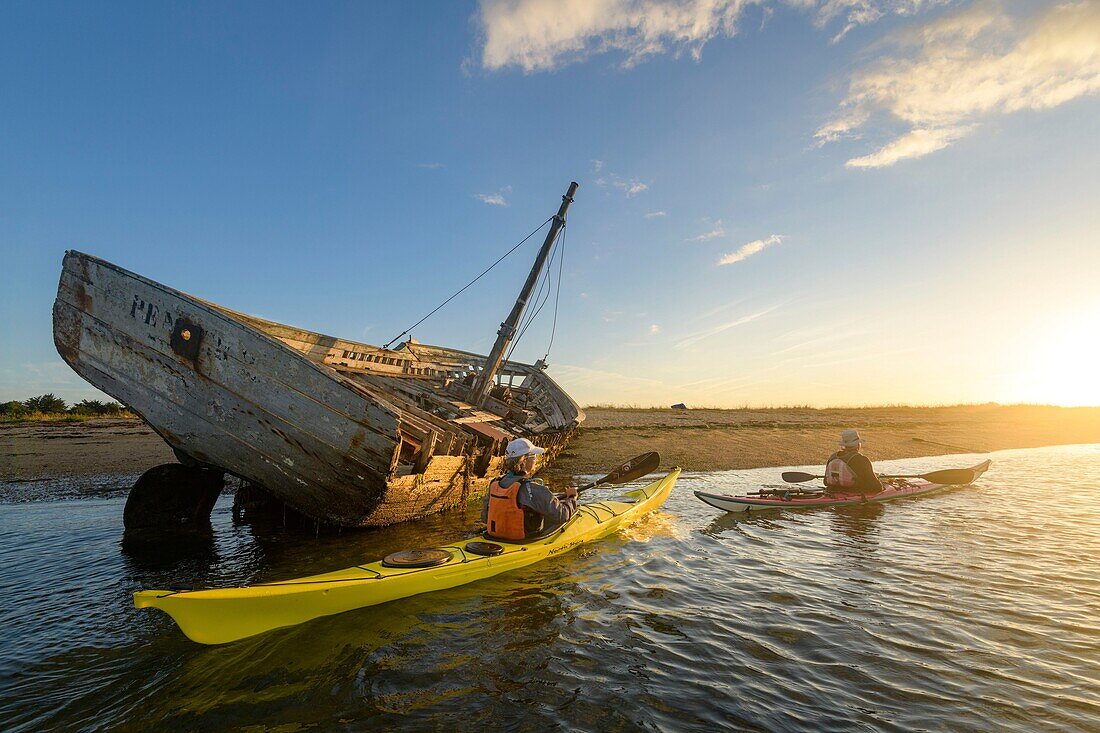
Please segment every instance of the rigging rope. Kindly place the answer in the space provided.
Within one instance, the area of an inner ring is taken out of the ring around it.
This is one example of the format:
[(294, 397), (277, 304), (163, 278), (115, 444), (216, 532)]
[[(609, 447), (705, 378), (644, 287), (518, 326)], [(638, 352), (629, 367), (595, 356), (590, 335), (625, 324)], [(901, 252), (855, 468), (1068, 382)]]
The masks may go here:
[(473, 279), (445, 300), (433, 310), (382, 347), (385, 349), (409, 333), (417, 326), (432, 316), (456, 297), (479, 280), (544, 227), (554, 219), (550, 217), (492, 264)]
[[(557, 246), (560, 239), (554, 242), (550, 251), (549, 260), (540, 278), (540, 285), (535, 297), (537, 305), (529, 309), (518, 330), (516, 336), (509, 347), (504, 361), (508, 361), (525, 332), (535, 319), (548, 299), (550, 292), (550, 281), (552, 277), (554, 258), (558, 256)], [(564, 234), (564, 223), (560, 233)]]
[(551, 350), (556, 332), (556, 324), (558, 315), (560, 295), (560, 286), (562, 281), (563, 267), (566, 243), (566, 226), (563, 224), (560, 237), (561, 249), (559, 259), (559, 268), (555, 294), (555, 303), (551, 333), (548, 345), (542, 361), (544, 365), (547, 363), (548, 357)]
[[(532, 302), (526, 310), (517, 329), (517, 334), (511, 343), (507, 353), (509, 357), (524, 334), (544, 301), (548, 286), (549, 271), (544, 271), (540, 276), (538, 289)], [(547, 264), (552, 265), (555, 254), (553, 250), (551, 250), (549, 262)]]

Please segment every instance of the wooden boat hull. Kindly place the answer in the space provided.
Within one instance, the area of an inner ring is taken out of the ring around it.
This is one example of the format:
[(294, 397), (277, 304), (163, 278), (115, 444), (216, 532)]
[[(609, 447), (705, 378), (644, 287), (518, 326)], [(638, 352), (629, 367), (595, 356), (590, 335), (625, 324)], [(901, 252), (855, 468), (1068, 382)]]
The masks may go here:
[[(253, 318), (198, 299), (83, 253), (67, 252), (53, 313), (55, 344), (62, 358), (86, 380), (138, 412), (184, 461), (219, 468), (258, 485), (306, 516), (345, 526), (379, 526), (418, 517), (464, 503), (484, 491), (507, 438), (522, 434), (556, 454), (584, 414), (540, 369), (509, 363), (501, 374), (510, 380), (522, 375), (530, 410), (518, 410), (528, 421), (506, 420), (497, 414), (451, 401), (445, 387), (478, 366), (478, 355), (436, 347), (408, 344), (404, 350), (379, 349)], [(436, 414), (445, 408), (459, 416), (452, 421)], [(414, 403), (421, 398), (435, 401), (422, 410)]]
[[(857, 494), (827, 493), (812, 497), (765, 497), (724, 495), (698, 491), (694, 492), (695, 496), (705, 503), (728, 512), (753, 512), (770, 509), (804, 509), (831, 506), (841, 506), (871, 503), (880, 503), (900, 498), (917, 496), (934, 492), (950, 487), (950, 485), (932, 483), (921, 480), (903, 480), (889, 486), (881, 492), (864, 496)], [(986, 461), (973, 467), (975, 481), (988, 469), (991, 461)]]

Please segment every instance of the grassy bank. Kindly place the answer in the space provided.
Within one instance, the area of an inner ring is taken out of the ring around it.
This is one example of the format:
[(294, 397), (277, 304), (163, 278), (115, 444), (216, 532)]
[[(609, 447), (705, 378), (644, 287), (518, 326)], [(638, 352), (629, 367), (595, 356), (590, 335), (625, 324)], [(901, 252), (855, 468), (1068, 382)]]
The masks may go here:
[[(104, 415), (84, 413), (53, 413), (29, 412), (16, 415), (0, 415), (0, 424), (43, 423), (82, 423), (92, 420), (104, 420)], [(139, 419), (137, 415), (127, 410), (110, 415), (110, 419)]]
[(97, 400), (83, 400), (70, 407), (61, 399), (51, 393), (18, 401), (11, 401), (0, 403), (0, 423), (51, 423), (82, 422), (93, 419), (110, 418), (135, 419), (137, 415), (118, 402), (105, 402)]
[[(561, 477), (604, 472), (626, 459), (654, 449), (662, 454), (662, 466), (678, 465), (696, 471), (823, 463), (834, 449), (841, 429), (857, 427), (866, 441), (865, 451), (872, 460), (879, 460), (1075, 443), (1100, 443), (1100, 408), (1064, 408), (1040, 406), (973, 405), (944, 407), (894, 407), (815, 409), (805, 407), (736, 410), (692, 409), (588, 408), (584, 426), (547, 472)], [(44, 413), (40, 418), (0, 420), (0, 480), (53, 476), (141, 472), (153, 466), (176, 460), (168, 446), (140, 420), (92, 418), (73, 414)]]
[(935, 407), (788, 408), (710, 409), (683, 410), (609, 407), (586, 408), (587, 418), (577, 436), (551, 469), (556, 473), (569, 474), (598, 472), (618, 461), (649, 450), (660, 451), (663, 466), (679, 465), (689, 470), (714, 470), (823, 463), (835, 448), (841, 429), (852, 427), (859, 429), (866, 442), (865, 451), (873, 461), (955, 453), (981, 453), (995, 450), (1060, 444), (1100, 442), (1100, 407), (1074, 408), (1028, 405), (1007, 406), (988, 404)]

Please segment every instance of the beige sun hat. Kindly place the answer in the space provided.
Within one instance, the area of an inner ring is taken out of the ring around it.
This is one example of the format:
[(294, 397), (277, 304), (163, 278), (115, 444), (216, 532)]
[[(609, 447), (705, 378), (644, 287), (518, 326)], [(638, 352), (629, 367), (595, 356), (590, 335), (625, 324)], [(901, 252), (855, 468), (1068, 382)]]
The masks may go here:
[(840, 446), (844, 448), (855, 448), (860, 446), (863, 442), (857, 430), (855, 429), (847, 429), (842, 432), (840, 442)]
[(528, 455), (537, 455), (545, 452), (545, 449), (534, 445), (530, 440), (523, 438), (517, 438), (508, 443), (506, 449), (506, 456), (509, 458), (516, 458)]

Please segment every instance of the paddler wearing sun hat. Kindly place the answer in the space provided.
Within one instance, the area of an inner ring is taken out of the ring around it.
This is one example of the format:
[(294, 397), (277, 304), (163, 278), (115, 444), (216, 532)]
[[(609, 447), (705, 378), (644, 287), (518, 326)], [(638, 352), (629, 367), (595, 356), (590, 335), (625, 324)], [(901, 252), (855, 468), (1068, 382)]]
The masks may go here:
[(872, 494), (883, 490), (883, 485), (875, 473), (869, 459), (861, 453), (862, 440), (857, 430), (847, 429), (842, 432), (839, 446), (840, 450), (832, 454), (826, 464), (824, 482), (827, 487), (841, 489), (846, 493)]
[(541, 480), (529, 478), (534, 470), (537, 456), (545, 451), (525, 438), (517, 438), (507, 444), (505, 462), (505, 474), (491, 482), (483, 507), (482, 520), (487, 524), (486, 537), (514, 542), (546, 534), (559, 527), (572, 517), (576, 510), (577, 491), (573, 486), (565, 489), (565, 499), (559, 501)]

